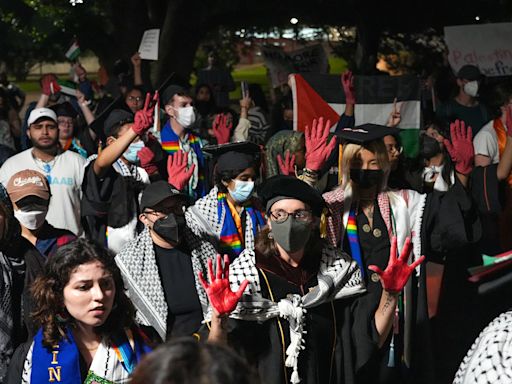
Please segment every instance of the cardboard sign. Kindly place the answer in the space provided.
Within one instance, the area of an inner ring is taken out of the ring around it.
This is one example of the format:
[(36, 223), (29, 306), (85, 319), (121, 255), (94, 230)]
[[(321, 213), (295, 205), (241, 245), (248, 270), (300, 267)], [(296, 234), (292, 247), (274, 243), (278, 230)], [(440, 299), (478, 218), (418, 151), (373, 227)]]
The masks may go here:
[(287, 83), (289, 74), (294, 73), (304, 73), (308, 72), (323, 73), (327, 73), (328, 69), (328, 58), (321, 44), (317, 44), (298, 50), (291, 52), (284, 52), (281, 48), (275, 47), (262, 47), (261, 49), (266, 65), (269, 70), (273, 88)]
[(148, 60), (154, 60), (154, 61), (158, 60), (159, 35), (160, 31), (159, 29), (151, 29), (145, 31), (141, 41), (141, 43), (139, 48), (139, 52), (141, 59)]
[(512, 75), (512, 38), (512, 23), (495, 23), (493, 24), (450, 26), (444, 28), (445, 41), (449, 49), (449, 54), (448, 58), (451, 66), (455, 73), (464, 65), (469, 64), (477, 66), (484, 75), (491, 77)]

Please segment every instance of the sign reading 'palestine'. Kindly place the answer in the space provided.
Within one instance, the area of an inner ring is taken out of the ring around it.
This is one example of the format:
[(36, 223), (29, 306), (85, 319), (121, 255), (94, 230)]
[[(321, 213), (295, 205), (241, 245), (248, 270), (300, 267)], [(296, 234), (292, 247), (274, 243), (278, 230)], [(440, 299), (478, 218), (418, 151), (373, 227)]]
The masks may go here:
[[(413, 76), (400, 76), (396, 77), (382, 76), (355, 76), (354, 83), (356, 91), (355, 124), (360, 125), (367, 123), (386, 125), (388, 119), (393, 108), (395, 97), (400, 104), (401, 121), (397, 128), (401, 129), (400, 136), (406, 155), (413, 158), (418, 153), (421, 110), (420, 99), (420, 83), (418, 78)], [(324, 117), (325, 120), (331, 120), (333, 130), (345, 109), (345, 95), (342, 88), (339, 75), (330, 75), (309, 73), (291, 75), (289, 81), (293, 93), (294, 113), (294, 130), (304, 131), (306, 125), (310, 125), (314, 118)]]

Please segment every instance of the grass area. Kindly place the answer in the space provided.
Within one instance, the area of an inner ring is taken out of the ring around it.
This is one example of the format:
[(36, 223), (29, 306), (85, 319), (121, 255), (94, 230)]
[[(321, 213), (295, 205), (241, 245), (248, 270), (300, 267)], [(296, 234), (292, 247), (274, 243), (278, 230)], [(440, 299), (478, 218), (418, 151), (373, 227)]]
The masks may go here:
[[(233, 100), (237, 100), (241, 98), (240, 83), (242, 81), (246, 81), (249, 83), (255, 83), (261, 85), (265, 93), (269, 92), (270, 83), (267, 79), (266, 68), (263, 64), (254, 64), (256, 65), (245, 66), (234, 70), (232, 74), (237, 86), (236, 90), (230, 93), (230, 98)], [(329, 57), (330, 73), (333, 74), (340, 74), (347, 68), (347, 64), (344, 59), (335, 57)], [(39, 92), (40, 88), (38, 80), (29, 80), (31, 79), (25, 81), (16, 83), (24, 92)], [(192, 76), (191, 80), (192, 84), (195, 84), (195, 76)]]

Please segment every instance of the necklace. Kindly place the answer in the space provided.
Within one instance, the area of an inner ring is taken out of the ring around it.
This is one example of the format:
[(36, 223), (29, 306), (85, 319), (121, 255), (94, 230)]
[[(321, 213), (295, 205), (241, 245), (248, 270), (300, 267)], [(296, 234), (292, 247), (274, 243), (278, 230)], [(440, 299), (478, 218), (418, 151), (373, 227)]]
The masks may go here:
[(57, 158), (56, 156), (52, 159), (48, 161), (45, 161), (35, 156), (33, 152), (32, 151), (32, 156), (37, 167), (44, 172), (47, 177), (51, 172), (55, 163)]

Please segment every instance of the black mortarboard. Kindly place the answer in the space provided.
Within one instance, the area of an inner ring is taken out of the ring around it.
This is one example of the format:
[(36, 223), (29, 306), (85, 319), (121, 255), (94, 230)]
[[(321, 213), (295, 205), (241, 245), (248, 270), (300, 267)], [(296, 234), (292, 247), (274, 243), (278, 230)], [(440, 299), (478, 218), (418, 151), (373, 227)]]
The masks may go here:
[(187, 196), (163, 180), (162, 180), (151, 183), (144, 190), (142, 194), (140, 208), (142, 212), (147, 208), (153, 208), (164, 200), (169, 197), (180, 196), (186, 200)]
[(172, 84), (165, 88), (165, 89), (161, 95), (161, 105), (164, 106), (168, 104), (174, 95), (178, 94), (183, 95), (188, 95), (188, 94), (187, 90), (183, 87), (179, 85)]
[(278, 201), (283, 199), (290, 198), (296, 199), (304, 202), (311, 208), (315, 216), (320, 217), (325, 206), (325, 202), (320, 192), (305, 182), (292, 176), (277, 175), (270, 178), (265, 181), (260, 188), (258, 195), (268, 211), (273, 204)]
[(242, 142), (232, 143), (217, 145), (209, 145), (202, 148), (203, 152), (209, 153), (217, 159), (217, 171), (220, 172), (234, 170), (242, 170), (251, 167), (257, 161), (260, 150), (259, 146), (257, 144), (247, 141)]
[(346, 142), (353, 143), (361, 145), (377, 140), (382, 139), (384, 136), (391, 135), (395, 136), (399, 134), (400, 129), (374, 124), (365, 124), (350, 128), (343, 128), (341, 131), (337, 132), (337, 136)]
[(90, 125), (91, 129), (103, 140), (109, 136), (106, 133), (105, 126), (106, 120), (109, 116), (112, 111), (116, 109), (121, 109), (131, 113), (131, 111), (125, 102), (123, 96), (119, 96), (106, 107), (95, 119)]
[(67, 102), (60, 103), (55, 105), (50, 108), (56, 113), (57, 117), (61, 116), (75, 118), (79, 115), (78, 114), (74, 107), (70, 103), (66, 101)]
[(134, 117), (133, 113), (127, 111), (122, 109), (114, 109), (108, 116), (105, 121), (104, 128), (105, 135), (107, 138), (113, 135), (114, 128), (119, 125), (123, 125), (134, 121)]

